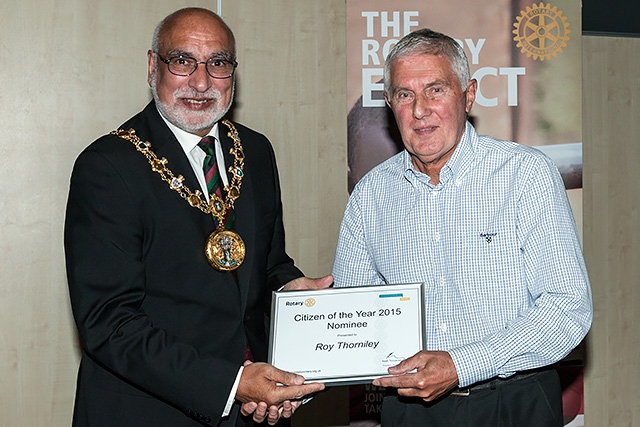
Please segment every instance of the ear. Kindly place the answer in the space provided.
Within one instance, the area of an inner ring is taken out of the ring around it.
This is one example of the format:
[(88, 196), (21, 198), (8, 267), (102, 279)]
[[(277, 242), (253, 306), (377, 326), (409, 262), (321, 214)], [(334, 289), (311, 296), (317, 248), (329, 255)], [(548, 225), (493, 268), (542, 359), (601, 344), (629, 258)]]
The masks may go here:
[(475, 100), (477, 88), (477, 80), (475, 79), (471, 79), (468, 84), (466, 92), (465, 91), (466, 97), (466, 101), (465, 110), (468, 114), (470, 112), (473, 104)]
[(390, 108), (391, 108), (391, 104), (388, 96), (386, 91), (384, 91), (383, 94), (386, 105)]
[(154, 53), (152, 50), (148, 50), (147, 56), (148, 58), (148, 84), (150, 85), (153, 72), (155, 65), (155, 58)]

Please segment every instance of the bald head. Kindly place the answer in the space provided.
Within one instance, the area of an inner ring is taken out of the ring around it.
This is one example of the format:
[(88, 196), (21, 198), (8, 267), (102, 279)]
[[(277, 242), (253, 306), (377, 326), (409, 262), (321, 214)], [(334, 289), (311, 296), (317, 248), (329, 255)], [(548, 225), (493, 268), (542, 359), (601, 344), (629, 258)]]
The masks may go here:
[(182, 28), (184, 32), (195, 31), (199, 28), (220, 30), (226, 32), (227, 36), (231, 41), (233, 48), (232, 54), (235, 58), (235, 39), (232, 31), (222, 19), (218, 15), (211, 11), (203, 8), (190, 7), (178, 10), (169, 15), (157, 24), (153, 35), (152, 44), (152, 50), (157, 52), (163, 48), (163, 43), (167, 35), (176, 30), (180, 31)]

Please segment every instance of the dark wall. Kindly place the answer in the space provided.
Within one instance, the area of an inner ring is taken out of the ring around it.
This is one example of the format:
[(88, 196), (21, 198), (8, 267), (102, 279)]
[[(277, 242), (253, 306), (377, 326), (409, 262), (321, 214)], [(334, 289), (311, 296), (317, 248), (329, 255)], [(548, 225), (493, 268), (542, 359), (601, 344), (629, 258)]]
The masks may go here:
[(582, 0), (582, 24), (583, 34), (588, 35), (621, 36), (640, 37), (640, 2), (637, 0)]

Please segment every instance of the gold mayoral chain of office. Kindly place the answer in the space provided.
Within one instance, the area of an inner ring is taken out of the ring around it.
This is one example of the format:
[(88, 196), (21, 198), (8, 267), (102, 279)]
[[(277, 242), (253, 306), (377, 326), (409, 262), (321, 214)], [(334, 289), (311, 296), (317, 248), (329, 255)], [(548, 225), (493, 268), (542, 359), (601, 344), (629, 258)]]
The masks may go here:
[(170, 189), (175, 191), (193, 207), (213, 216), (217, 219), (218, 226), (207, 239), (205, 246), (205, 254), (210, 265), (220, 271), (232, 271), (239, 267), (244, 260), (246, 251), (245, 245), (239, 234), (223, 226), (227, 212), (233, 208), (235, 200), (240, 196), (240, 189), (244, 172), (244, 153), (237, 130), (231, 122), (225, 119), (221, 122), (229, 128), (228, 136), (233, 140), (233, 146), (230, 151), (234, 158), (233, 166), (228, 169), (231, 174), (231, 181), (224, 189), (225, 197), (223, 199), (214, 193), (209, 195), (209, 201), (202, 197), (202, 193), (198, 190), (192, 192), (184, 183), (184, 179), (182, 175), (175, 176), (171, 170), (167, 168), (167, 158), (158, 158), (151, 148), (151, 143), (140, 139), (133, 128), (127, 130), (119, 129), (110, 133), (131, 142), (139, 152), (146, 157), (153, 171), (158, 173), (163, 181), (167, 182)]

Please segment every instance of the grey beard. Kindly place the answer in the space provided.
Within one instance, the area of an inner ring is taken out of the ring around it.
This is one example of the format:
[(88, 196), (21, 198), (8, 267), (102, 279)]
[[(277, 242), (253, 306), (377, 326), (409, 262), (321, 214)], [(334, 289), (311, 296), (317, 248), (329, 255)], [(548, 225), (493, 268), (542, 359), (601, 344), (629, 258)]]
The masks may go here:
[[(202, 130), (211, 128), (220, 120), (224, 117), (231, 107), (235, 91), (235, 81), (232, 89), (231, 100), (227, 106), (222, 108), (218, 105), (212, 110), (197, 112), (186, 112), (163, 102), (159, 98), (156, 85), (156, 76), (154, 71), (151, 79), (150, 86), (153, 98), (159, 111), (165, 119), (174, 125), (183, 130), (190, 133), (196, 133)], [(203, 94), (206, 95), (213, 95), (212, 98), (220, 100), (220, 92), (214, 89), (211, 89)], [(189, 114), (192, 118), (196, 117), (199, 119), (194, 123), (192, 120), (188, 121), (184, 120), (182, 115)]]

